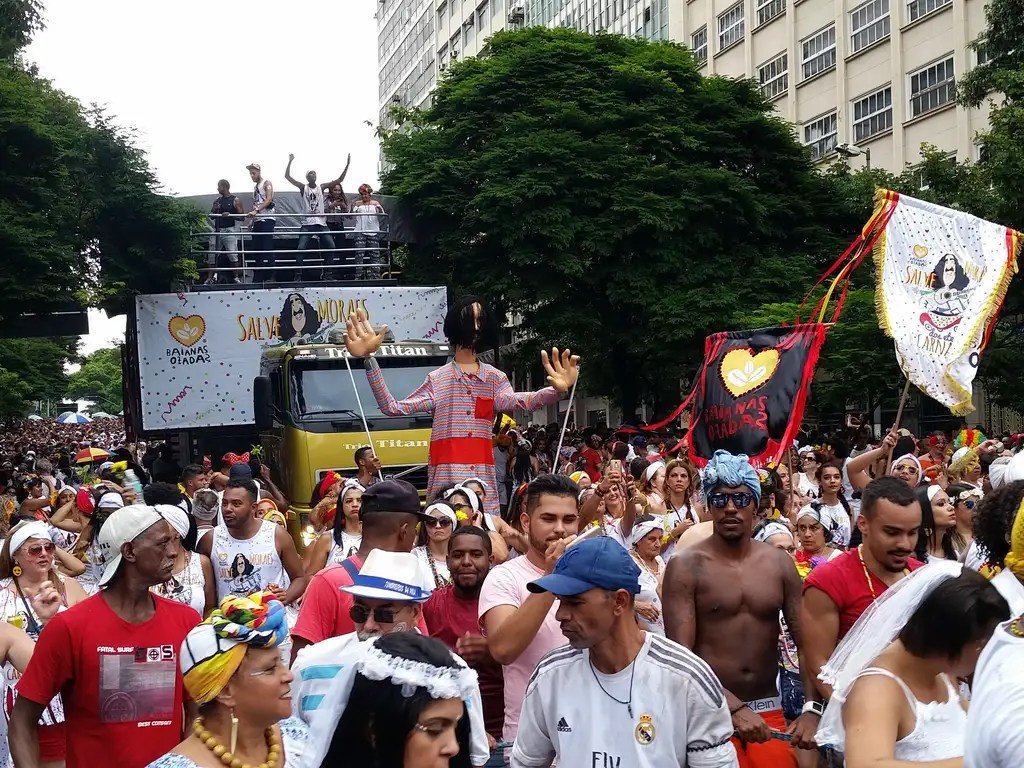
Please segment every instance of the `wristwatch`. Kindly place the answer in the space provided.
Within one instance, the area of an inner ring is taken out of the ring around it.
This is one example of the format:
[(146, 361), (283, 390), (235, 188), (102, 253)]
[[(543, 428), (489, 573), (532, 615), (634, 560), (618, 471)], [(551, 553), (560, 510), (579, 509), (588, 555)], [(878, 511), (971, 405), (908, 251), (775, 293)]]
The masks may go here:
[(815, 714), (819, 717), (823, 717), (824, 708), (821, 702), (815, 701), (806, 701), (800, 713), (806, 713), (811, 712)]

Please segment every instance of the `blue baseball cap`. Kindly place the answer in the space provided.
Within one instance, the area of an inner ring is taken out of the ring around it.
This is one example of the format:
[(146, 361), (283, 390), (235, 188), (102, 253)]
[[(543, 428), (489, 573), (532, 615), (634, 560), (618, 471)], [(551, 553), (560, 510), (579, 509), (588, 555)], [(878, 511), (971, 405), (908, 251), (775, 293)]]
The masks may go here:
[(640, 591), (639, 582), (640, 570), (625, 549), (610, 537), (598, 536), (569, 547), (557, 562), (553, 573), (527, 584), (527, 589), (533, 593), (549, 592), (557, 596), (572, 596), (597, 588), (612, 590), (624, 589), (635, 595)]

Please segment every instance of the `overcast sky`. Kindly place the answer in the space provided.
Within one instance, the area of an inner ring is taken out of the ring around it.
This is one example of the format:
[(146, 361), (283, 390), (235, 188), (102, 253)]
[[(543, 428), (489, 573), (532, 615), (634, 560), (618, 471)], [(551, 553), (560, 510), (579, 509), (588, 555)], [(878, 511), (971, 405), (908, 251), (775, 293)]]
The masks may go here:
[[(289, 152), (297, 155), (292, 175), (300, 179), (307, 169), (315, 169), (323, 181), (336, 177), (350, 151), (353, 159), (345, 184), (347, 191), (366, 181), (376, 186), (378, 153), (374, 132), (377, 120), (376, 0), (250, 0), (244, 3), (220, 3), (195, 0), (44, 0), (46, 29), (37, 34), (25, 57), (59, 88), (85, 103), (104, 104), (122, 125), (134, 127), (165, 192), (176, 194), (215, 193), (217, 178), (228, 178), (236, 193), (251, 190), (245, 164), (259, 162), (266, 177), (280, 186)], [(91, 313), (85, 352), (105, 345), (123, 333), (124, 318), (108, 320), (100, 313)]]

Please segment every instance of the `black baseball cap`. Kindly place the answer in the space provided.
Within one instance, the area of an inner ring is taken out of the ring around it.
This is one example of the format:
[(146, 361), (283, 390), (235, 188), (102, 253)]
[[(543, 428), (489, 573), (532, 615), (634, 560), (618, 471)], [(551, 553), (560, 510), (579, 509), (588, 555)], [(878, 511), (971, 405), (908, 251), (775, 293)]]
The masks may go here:
[(419, 495), (414, 486), (406, 481), (398, 479), (389, 479), (375, 483), (365, 490), (362, 497), (362, 503), (359, 515), (361, 520), (369, 514), (384, 512), (413, 514), (424, 519), (430, 517), (422, 513)]

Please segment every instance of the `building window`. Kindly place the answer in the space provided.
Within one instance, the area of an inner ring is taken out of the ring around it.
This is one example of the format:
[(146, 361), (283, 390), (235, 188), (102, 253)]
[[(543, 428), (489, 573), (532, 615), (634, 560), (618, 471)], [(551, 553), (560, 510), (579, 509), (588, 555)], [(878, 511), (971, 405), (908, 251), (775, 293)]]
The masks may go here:
[(820, 160), (836, 149), (837, 143), (838, 126), (837, 113), (833, 112), (804, 125), (804, 143), (810, 147), (813, 160)]
[(858, 144), (885, 132), (891, 129), (893, 124), (892, 95), (892, 86), (888, 86), (853, 102), (853, 125), (854, 141)]
[(788, 88), (788, 55), (784, 52), (758, 67), (758, 77), (761, 93), (768, 99), (773, 99), (785, 93)]
[(460, 4), (459, 0), (453, 0), (450, 4), (449, 13), (449, 18), (455, 17), (457, 8)]
[(910, 22), (915, 21), (935, 11), (952, 4), (952, 0), (910, 0), (908, 3), (908, 17)]
[(762, 25), (784, 13), (786, 8), (786, 4), (785, 0), (757, 0), (757, 18), (758, 26)]
[(835, 25), (831, 24), (826, 28), (801, 41), (803, 79), (810, 78), (835, 66), (836, 62), (836, 38)]
[(945, 59), (915, 72), (910, 74), (910, 117), (915, 118), (954, 102), (955, 97), (955, 80), (953, 58), (951, 54)]
[(477, 19), (477, 27), (483, 28), (484, 25), (488, 18), (488, 3), (484, 2), (476, 9)]
[(889, 0), (869, 0), (850, 12), (851, 46), (852, 52), (860, 51), (880, 40), (890, 36), (890, 7)]
[(448, 13), (448, 3), (445, 1), (440, 4), (437, 9), (437, 16), (438, 24), (440, 25), (444, 23), (447, 17)]
[(724, 50), (742, 40), (744, 35), (744, 6), (741, 2), (718, 17), (718, 31), (719, 51)]
[(451, 38), (449, 42), (450, 50), (450, 58), (453, 60), (457, 59), (459, 54), (459, 48), (461, 41), (461, 32), (456, 32)]
[(691, 35), (691, 51), (698, 64), (702, 64), (706, 62), (708, 57), (708, 33), (707, 26), (705, 25), (696, 32)]
[(975, 53), (977, 67), (985, 64), (990, 61), (990, 56), (987, 45), (983, 39), (976, 44)]
[(445, 70), (448, 64), (449, 54), (448, 44), (446, 42), (440, 49), (438, 53), (438, 66), (440, 70)]

